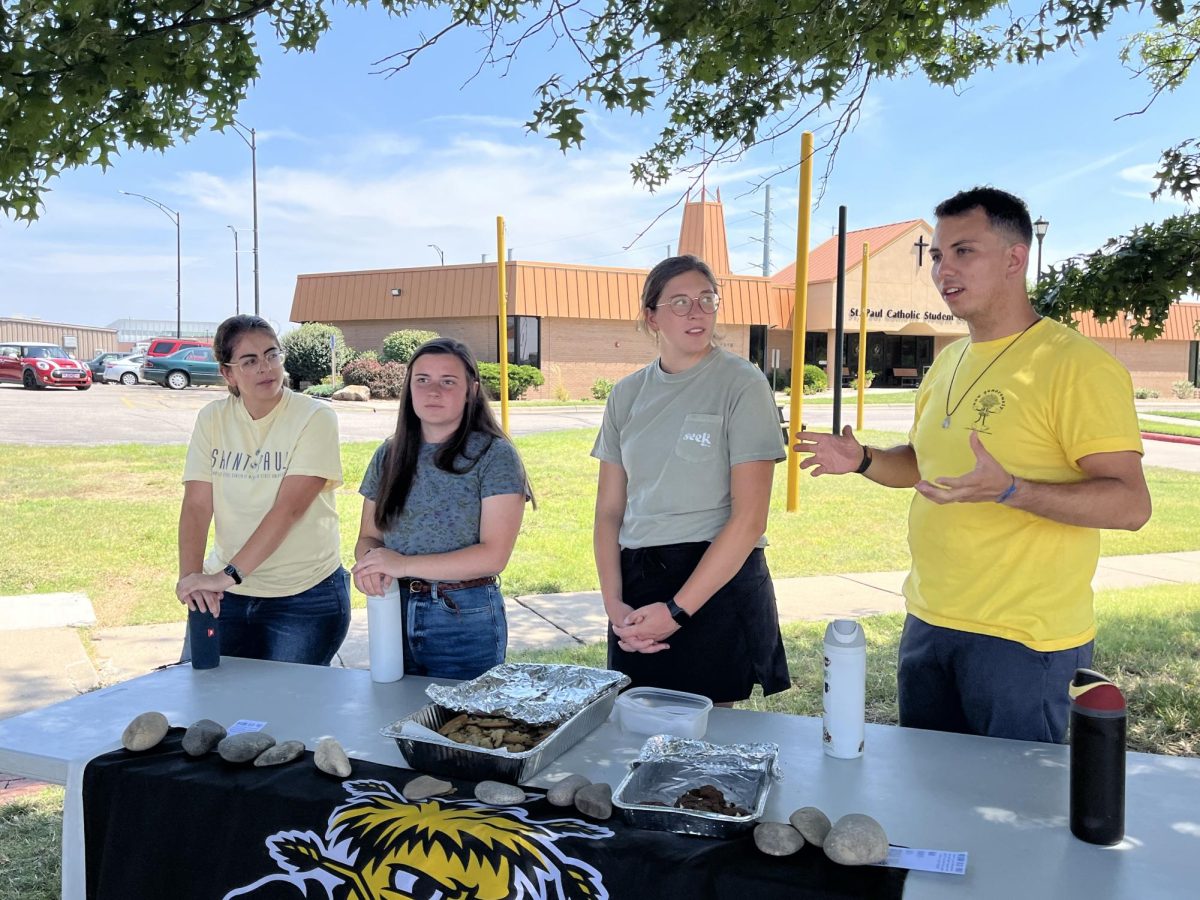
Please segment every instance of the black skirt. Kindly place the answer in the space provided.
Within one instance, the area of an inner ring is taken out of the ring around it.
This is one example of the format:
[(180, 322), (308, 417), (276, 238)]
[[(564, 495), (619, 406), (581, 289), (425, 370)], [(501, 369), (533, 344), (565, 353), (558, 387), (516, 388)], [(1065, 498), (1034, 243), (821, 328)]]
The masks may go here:
[[(623, 651), (610, 627), (608, 637), (608, 667), (630, 676), (633, 686), (652, 686), (701, 694), (719, 703), (748, 699), (755, 684), (761, 685), (765, 695), (781, 692), (791, 686), (771, 578), (762, 548), (755, 548), (736, 575), (712, 596), (692, 618), (665, 641), (671, 649), (649, 654)], [(710, 545), (709, 541), (621, 550), (623, 601), (634, 609), (671, 598), (681, 589)]]

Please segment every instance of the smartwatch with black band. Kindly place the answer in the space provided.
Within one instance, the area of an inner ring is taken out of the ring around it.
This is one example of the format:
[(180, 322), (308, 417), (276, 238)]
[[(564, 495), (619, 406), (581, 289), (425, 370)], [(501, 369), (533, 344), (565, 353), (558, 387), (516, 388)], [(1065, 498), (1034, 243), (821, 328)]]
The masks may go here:
[(232, 578), (236, 585), (241, 585), (243, 581), (241, 574), (231, 562), (223, 570), (223, 574), (224, 574)]
[(690, 621), (691, 615), (677, 604), (673, 598), (664, 602), (672, 618), (680, 627)]

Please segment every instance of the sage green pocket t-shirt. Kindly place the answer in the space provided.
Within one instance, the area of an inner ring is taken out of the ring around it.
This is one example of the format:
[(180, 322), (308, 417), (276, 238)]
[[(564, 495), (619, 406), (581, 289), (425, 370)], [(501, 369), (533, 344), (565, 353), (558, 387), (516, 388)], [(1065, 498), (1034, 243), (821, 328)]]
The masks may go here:
[[(733, 465), (756, 460), (780, 461), (786, 457), (775, 404), (765, 377), (751, 362), (716, 348), (704, 360), (684, 373), (668, 374), (656, 362), (618, 382), (609, 398), (601, 428), (591, 454), (597, 459), (622, 466), (628, 478), (627, 504), (619, 538), (622, 547), (630, 548), (712, 540), (728, 520), (731, 511), (730, 470)], [(757, 545), (766, 546), (765, 535)]]

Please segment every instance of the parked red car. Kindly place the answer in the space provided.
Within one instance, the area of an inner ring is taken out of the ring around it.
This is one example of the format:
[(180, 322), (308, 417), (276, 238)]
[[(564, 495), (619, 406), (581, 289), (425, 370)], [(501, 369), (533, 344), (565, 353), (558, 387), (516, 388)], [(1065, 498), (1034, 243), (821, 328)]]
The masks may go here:
[(197, 347), (211, 347), (211, 341), (189, 338), (161, 337), (151, 340), (145, 354), (147, 358), (169, 356), (183, 349)]
[(88, 390), (92, 383), (92, 374), (86, 363), (73, 359), (58, 345), (44, 343), (15, 341), (0, 343), (0, 382), (22, 384), (27, 389), (38, 389), (46, 387), (73, 387), (79, 390)]

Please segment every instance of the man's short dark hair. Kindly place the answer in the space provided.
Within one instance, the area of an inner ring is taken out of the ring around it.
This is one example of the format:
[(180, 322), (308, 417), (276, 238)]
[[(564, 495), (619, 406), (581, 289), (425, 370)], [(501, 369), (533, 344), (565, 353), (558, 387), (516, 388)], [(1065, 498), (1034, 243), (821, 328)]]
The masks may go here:
[(993, 229), (1007, 232), (1028, 246), (1032, 244), (1033, 234), (1030, 214), (1024, 201), (1012, 194), (992, 187), (977, 187), (962, 191), (937, 205), (934, 212), (936, 218), (964, 215), (977, 207), (983, 209)]

